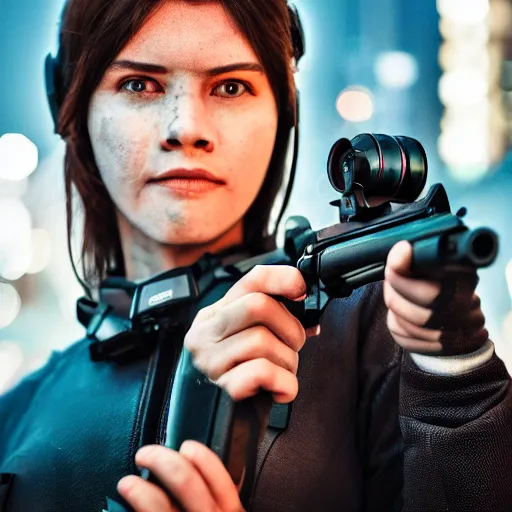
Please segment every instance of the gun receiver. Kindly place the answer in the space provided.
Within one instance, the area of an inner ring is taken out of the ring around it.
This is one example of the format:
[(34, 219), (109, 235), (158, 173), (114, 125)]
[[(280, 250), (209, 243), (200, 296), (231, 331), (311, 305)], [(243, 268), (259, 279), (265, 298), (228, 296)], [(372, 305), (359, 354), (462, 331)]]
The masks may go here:
[[(410, 241), (413, 249), (413, 272), (434, 278), (444, 268), (450, 266), (470, 266), (476, 268), (486, 267), (493, 263), (497, 255), (498, 245), (497, 235), (489, 228), (467, 229), (462, 220), (464, 209), (455, 215), (451, 213), (446, 193), (441, 184), (433, 185), (423, 200), (399, 208), (366, 223), (354, 221), (338, 224), (313, 233), (305, 218), (296, 218), (291, 220), (301, 226), (292, 233), (305, 246), (296, 263), (310, 289), (310, 296), (306, 299), (303, 324), (307, 327), (316, 325), (330, 298), (349, 296), (353, 290), (363, 285), (383, 279), (387, 255), (396, 243), (403, 240)], [(293, 242), (289, 237), (288, 244), (290, 254), (296, 253), (296, 248), (292, 247)], [(299, 316), (298, 308), (288, 303)]]

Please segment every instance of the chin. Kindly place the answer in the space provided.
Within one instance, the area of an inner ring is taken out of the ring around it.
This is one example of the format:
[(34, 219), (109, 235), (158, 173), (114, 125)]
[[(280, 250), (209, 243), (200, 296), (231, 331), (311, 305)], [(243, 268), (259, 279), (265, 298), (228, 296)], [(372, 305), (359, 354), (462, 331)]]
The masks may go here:
[(231, 227), (228, 227), (224, 230), (209, 230), (199, 231), (196, 229), (189, 229), (183, 226), (178, 229), (167, 230), (157, 233), (148, 235), (161, 244), (177, 246), (197, 246), (210, 245), (215, 243), (218, 241), (230, 231)]

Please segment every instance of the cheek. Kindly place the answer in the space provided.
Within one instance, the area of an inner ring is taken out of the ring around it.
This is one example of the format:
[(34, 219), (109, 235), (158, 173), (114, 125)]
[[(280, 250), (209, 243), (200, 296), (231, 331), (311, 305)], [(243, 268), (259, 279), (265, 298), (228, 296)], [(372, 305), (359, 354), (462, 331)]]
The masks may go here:
[(120, 195), (120, 190), (125, 191), (141, 179), (148, 154), (149, 142), (147, 123), (139, 116), (132, 116), (118, 110), (97, 107), (93, 104), (90, 112), (88, 126), (94, 157), (101, 176), (107, 188), (115, 201)]
[(241, 114), (235, 118), (226, 119), (224, 123), (231, 126), (222, 131), (225, 135), (230, 133), (231, 137), (224, 136), (222, 141), (223, 155), (229, 168), (229, 172), (232, 178), (231, 182), (237, 188), (237, 193), (246, 198), (250, 196), (256, 197), (266, 175), (274, 147), (277, 129), (277, 113), (274, 105), (270, 105), (265, 108), (254, 112)]

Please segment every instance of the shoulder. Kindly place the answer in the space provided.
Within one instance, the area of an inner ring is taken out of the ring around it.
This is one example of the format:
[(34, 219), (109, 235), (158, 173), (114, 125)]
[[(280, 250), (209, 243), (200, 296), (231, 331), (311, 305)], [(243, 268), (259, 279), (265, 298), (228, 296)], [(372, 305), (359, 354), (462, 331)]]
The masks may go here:
[(0, 417), (2, 420), (0, 423), (0, 434), (7, 431), (14, 425), (16, 425), (19, 419), (27, 409), (34, 397), (49, 378), (59, 372), (61, 368), (66, 367), (78, 355), (89, 349), (86, 338), (75, 342), (67, 348), (61, 351), (53, 351), (44, 366), (26, 376), (10, 390), (0, 396)]
[(0, 400), (5, 398), (14, 393), (18, 393), (23, 388), (31, 387), (35, 384), (43, 382), (50, 374), (57, 370), (63, 365), (75, 357), (77, 353), (87, 350), (88, 344), (87, 340), (84, 338), (74, 342), (65, 349), (56, 351), (52, 351), (48, 359), (42, 367), (30, 373), (22, 378), (22, 380), (6, 393), (0, 396)]

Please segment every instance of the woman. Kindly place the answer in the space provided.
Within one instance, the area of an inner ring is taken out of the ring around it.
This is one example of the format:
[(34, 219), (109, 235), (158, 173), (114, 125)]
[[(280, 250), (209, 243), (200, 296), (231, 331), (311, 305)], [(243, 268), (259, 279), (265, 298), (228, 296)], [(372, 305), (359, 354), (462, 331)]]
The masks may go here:
[[(364, 287), (349, 298), (333, 302), (324, 315), (321, 332), (313, 332), (307, 341), (303, 327), (271, 295), (301, 300), (306, 288), (299, 271), (287, 266), (258, 266), (234, 284), (220, 300), (204, 303), (185, 336), (185, 346), (192, 352), (196, 366), (237, 400), (255, 395), (261, 387), (271, 392), (276, 402), (295, 401), (287, 428), (268, 437), (251, 510), (399, 510), (403, 501), (407, 510), (498, 510), (512, 499), (510, 490), (492, 486), (493, 467), (474, 468), (476, 453), (495, 448), (497, 435), (510, 436), (503, 425), (511, 419), (507, 374), (488, 340), (471, 272), (450, 273), (438, 283), (419, 280), (409, 275), (411, 249), (402, 243), (389, 254), (384, 285)], [(86, 211), (83, 250), (87, 282), (95, 298), (99, 281), (116, 274), (130, 284), (167, 269), (192, 265), (208, 252), (233, 262), (264, 252), (276, 242), (267, 231), (270, 211), (283, 180), (285, 151), (295, 119), (294, 57), (289, 14), (284, 0), (163, 1), (145, 0), (69, 0), (62, 24), (59, 62), (64, 72), (57, 129), (67, 143), (66, 178), (70, 219), (72, 185), (77, 189)], [(46, 367), (5, 396), (0, 403), (0, 469), (4, 474), (5, 510), (115, 510), (115, 501), (123, 499), (136, 510), (241, 511), (237, 490), (217, 456), (199, 443), (185, 442), (178, 452), (160, 446), (168, 391), (181, 341), (172, 331), (163, 331), (152, 355), (121, 364), (89, 361), (87, 338), (52, 358)], [(139, 477), (141, 466), (150, 470), (160, 481), (161, 487)], [(468, 440), (479, 439), (480, 450), (461, 452)], [(462, 460), (469, 461), (467, 472), (453, 467)], [(486, 440), (476, 437), (484, 428), (493, 434)], [(443, 355), (443, 360), (417, 353)]]

